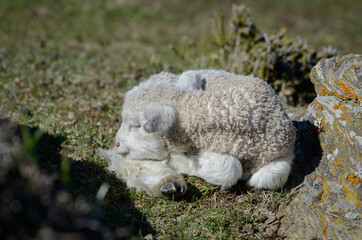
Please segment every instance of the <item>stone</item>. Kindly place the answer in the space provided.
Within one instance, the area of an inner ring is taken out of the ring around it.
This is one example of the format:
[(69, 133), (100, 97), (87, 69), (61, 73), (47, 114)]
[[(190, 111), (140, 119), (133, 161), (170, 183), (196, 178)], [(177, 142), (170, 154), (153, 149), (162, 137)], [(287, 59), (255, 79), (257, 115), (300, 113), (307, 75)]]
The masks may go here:
[(267, 214), (263, 213), (258, 214), (255, 218), (255, 221), (259, 223), (264, 223), (268, 218)]
[(335, 57), (321, 60), (317, 64), (311, 71), (310, 76), (312, 81), (315, 86), (316, 93), (320, 96), (335, 96), (341, 99), (360, 99), (362, 94), (361, 92), (362, 60), (362, 55), (348, 54)]
[(154, 240), (155, 239), (152, 234), (149, 234), (147, 235), (142, 239), (147, 240)]
[(265, 237), (272, 237), (276, 235), (277, 235), (278, 229), (278, 225), (274, 224), (275, 225), (272, 225), (266, 228), (264, 232)]
[(254, 232), (253, 227), (254, 226), (250, 223), (249, 223), (244, 226), (242, 231), (245, 233), (252, 234)]
[(276, 222), (276, 218), (277, 219), (275, 215), (271, 215), (265, 222), (266, 225), (268, 225), (274, 222), (275, 220)]
[(361, 181), (362, 163), (361, 159), (362, 131), (362, 98), (361, 94), (362, 78), (361, 68), (362, 64), (362, 55), (347, 54), (320, 61), (311, 71), (311, 79), (314, 84), (317, 96), (309, 106), (303, 109), (293, 108), (287, 109), (289, 115), (295, 122), (298, 134), (295, 163), (289, 184), (292, 188), (298, 185), (298, 189), (291, 201), (280, 207), (281, 211), (278, 215), (283, 215), (279, 234), (291, 239), (359, 239), (362, 235)]

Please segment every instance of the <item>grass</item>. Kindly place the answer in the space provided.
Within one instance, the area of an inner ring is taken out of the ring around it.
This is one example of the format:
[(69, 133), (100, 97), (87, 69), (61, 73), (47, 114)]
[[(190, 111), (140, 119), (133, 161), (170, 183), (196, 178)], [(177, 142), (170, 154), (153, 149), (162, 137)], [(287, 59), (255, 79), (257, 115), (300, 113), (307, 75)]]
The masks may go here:
[[(238, 187), (229, 191), (221, 191), (197, 178), (190, 177), (191, 190), (184, 200), (178, 201), (151, 198), (143, 194), (126, 189), (122, 182), (102, 169), (107, 165), (95, 150), (100, 147), (109, 147), (121, 122), (122, 101), (125, 91), (150, 75), (162, 70), (176, 72), (197, 67), (197, 62), (185, 62), (173, 52), (172, 46), (179, 46), (186, 41), (194, 47), (195, 54), (202, 50), (197, 43), (204, 41), (210, 33), (210, 19), (221, 5), (227, 15), (233, 1), (174, 1), (112, 0), (104, 1), (88, 0), (50, 1), (40, 0), (26, 1), (1, 0), (0, 5), (0, 113), (7, 118), (25, 125), (40, 128), (48, 134), (63, 137), (60, 147), (65, 162), (59, 167), (55, 167), (44, 157), (38, 158), (42, 167), (60, 173), (63, 182), (69, 185), (74, 193), (92, 200), (103, 182), (110, 183), (110, 189), (103, 203), (105, 213), (102, 221), (116, 229), (129, 223), (130, 219), (140, 227), (146, 220), (151, 227), (143, 229), (142, 235), (151, 233), (162, 239), (172, 236), (178, 239), (252, 239), (263, 237), (264, 225), (256, 222), (255, 216), (260, 213), (275, 214), (279, 203), (288, 200), (288, 192), (266, 192)], [(289, 36), (294, 37), (300, 35), (317, 47), (329, 44), (346, 52), (361, 53), (361, 5), (352, 0), (346, 1), (293, 1), (279, 0), (259, 1), (245, 0), (245, 4), (249, 7), (257, 25), (265, 32), (277, 31), (282, 26), (287, 27)], [(71, 168), (71, 175), (66, 175), (67, 168)], [(250, 230), (244, 228), (248, 223), (252, 225)], [(139, 217), (138, 210), (143, 216)], [(68, 160), (74, 161), (71, 165)]]

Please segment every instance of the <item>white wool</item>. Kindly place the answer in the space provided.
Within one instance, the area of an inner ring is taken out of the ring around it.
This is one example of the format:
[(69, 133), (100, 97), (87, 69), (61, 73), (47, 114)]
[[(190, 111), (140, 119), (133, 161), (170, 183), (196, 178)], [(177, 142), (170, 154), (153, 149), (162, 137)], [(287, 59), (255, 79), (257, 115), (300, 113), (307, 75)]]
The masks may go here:
[(195, 70), (185, 72), (178, 76), (163, 72), (154, 76), (127, 92), (122, 112), (123, 122), (116, 136), (116, 140), (119, 144), (118, 148), (111, 149), (114, 153), (106, 155), (112, 161), (110, 169), (116, 172), (126, 181), (128, 186), (145, 190), (149, 195), (160, 196), (159, 186), (169, 181), (176, 181), (180, 186), (185, 184), (181, 174), (193, 175), (201, 178), (224, 189), (231, 187), (241, 178), (246, 179), (251, 176), (247, 183), (253, 187), (274, 189), (283, 185), (288, 178), (294, 154), (295, 129), (275, 93), (264, 81), (250, 76), (242, 76), (216, 70)]
[(292, 148), (285, 156), (277, 158), (272, 162), (265, 166), (260, 169), (249, 178), (246, 185), (252, 186), (258, 188), (277, 189), (283, 186), (287, 182), (291, 169), (294, 156), (294, 151)]

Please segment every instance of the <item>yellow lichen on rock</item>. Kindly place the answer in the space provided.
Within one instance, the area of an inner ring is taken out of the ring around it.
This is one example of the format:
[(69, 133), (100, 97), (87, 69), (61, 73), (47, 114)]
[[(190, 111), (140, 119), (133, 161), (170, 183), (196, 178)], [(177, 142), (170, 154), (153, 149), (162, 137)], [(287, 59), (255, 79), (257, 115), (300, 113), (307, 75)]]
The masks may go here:
[(359, 177), (355, 176), (349, 176), (348, 175), (347, 180), (352, 183), (357, 184), (362, 181), (361, 180)]
[(343, 83), (342, 81), (338, 81), (338, 85), (342, 88), (347, 95), (351, 97), (351, 99), (353, 99), (357, 100), (357, 96), (358, 98), (357, 94), (354, 93), (352, 88), (350, 87), (348, 83)]

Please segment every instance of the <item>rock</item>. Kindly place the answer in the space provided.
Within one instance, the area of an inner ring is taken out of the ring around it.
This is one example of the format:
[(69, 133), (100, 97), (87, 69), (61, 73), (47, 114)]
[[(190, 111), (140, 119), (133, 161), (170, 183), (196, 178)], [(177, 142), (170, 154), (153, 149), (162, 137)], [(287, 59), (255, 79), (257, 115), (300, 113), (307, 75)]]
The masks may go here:
[(362, 92), (361, 86), (362, 64), (362, 55), (348, 54), (339, 56), (319, 61), (317, 65), (311, 70), (310, 76), (312, 81), (315, 86), (316, 93), (320, 96), (335, 96), (341, 99), (354, 99), (361, 98)]
[(268, 217), (265, 213), (261, 213), (259, 214), (255, 217), (255, 221), (259, 223), (264, 223), (268, 218)]
[[(291, 183), (292, 187), (302, 183), (294, 198), (288, 203), (280, 207), (281, 212), (277, 214), (284, 215), (281, 221), (280, 234), (292, 239), (358, 239), (362, 236), (361, 223), (362, 210), (361, 205), (361, 186), (362, 164), (361, 160), (362, 130), (362, 98), (361, 94), (362, 78), (362, 55), (347, 54), (320, 61), (313, 69), (311, 73), (311, 78), (317, 93), (315, 100), (305, 109), (288, 109), (289, 115), (293, 119), (298, 130), (298, 138), (296, 146), (296, 157), (295, 162), (298, 172), (293, 170)], [(318, 145), (322, 152), (318, 155)], [(317, 141), (313, 145), (310, 141)]]
[(154, 240), (155, 239), (152, 234), (149, 234), (147, 235), (142, 239), (147, 240)]
[(254, 226), (250, 223), (249, 223), (244, 226), (242, 231), (245, 233), (252, 234), (254, 232), (253, 227)]
[(276, 216), (278, 220), (282, 219), (284, 216), (285, 215), (281, 212), (278, 212)]
[(264, 232), (264, 237), (270, 238), (271, 237), (276, 237), (278, 230), (278, 225), (274, 224), (275, 225), (272, 225), (266, 228)]
[(275, 219), (277, 219), (275, 215), (273, 215), (269, 217), (265, 222), (266, 225), (269, 225), (275, 221), (277, 220)]

